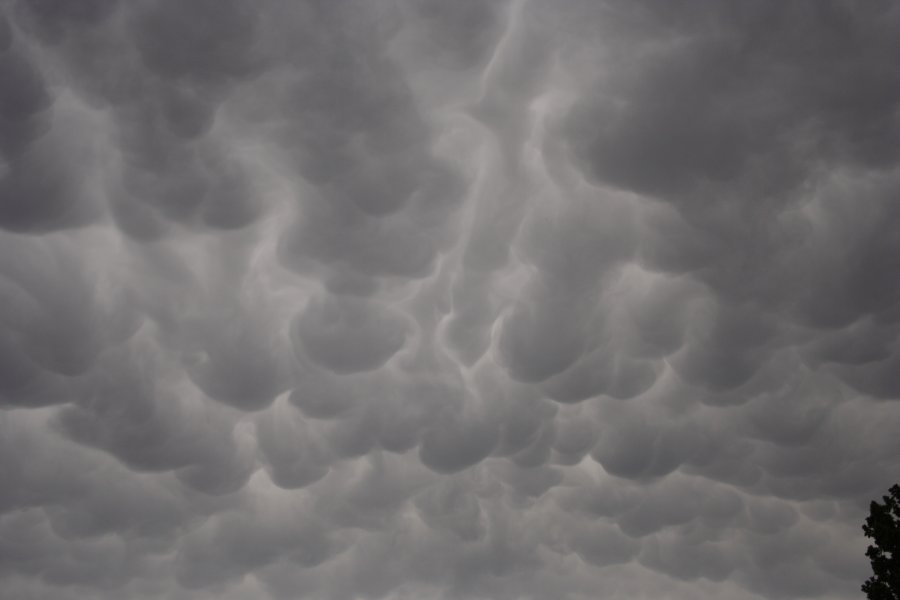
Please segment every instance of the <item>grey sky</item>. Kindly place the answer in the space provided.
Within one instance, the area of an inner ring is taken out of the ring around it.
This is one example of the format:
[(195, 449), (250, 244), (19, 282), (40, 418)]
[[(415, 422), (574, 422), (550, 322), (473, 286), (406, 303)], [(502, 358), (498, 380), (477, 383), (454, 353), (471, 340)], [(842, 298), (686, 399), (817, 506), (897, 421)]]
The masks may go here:
[(0, 33), (0, 597), (19, 600), (323, 600), (852, 599), (868, 574), (861, 528), (867, 505), (900, 477), (900, 5), (892, 1), (544, 0), (1, 0)]

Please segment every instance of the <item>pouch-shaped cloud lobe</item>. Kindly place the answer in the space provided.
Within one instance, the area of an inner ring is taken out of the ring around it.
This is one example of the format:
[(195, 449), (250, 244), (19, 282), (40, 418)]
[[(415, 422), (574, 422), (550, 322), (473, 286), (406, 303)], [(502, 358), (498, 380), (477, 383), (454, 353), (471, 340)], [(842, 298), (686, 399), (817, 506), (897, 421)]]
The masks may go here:
[(728, 3), (695, 1), (388, 0), (332, 2), (268, 0), (5, 0), (0, 15), (0, 597), (27, 599), (343, 599), (856, 598), (867, 571), (861, 525), (867, 504), (900, 477), (900, 236), (900, 70), (900, 8), (890, 0)]

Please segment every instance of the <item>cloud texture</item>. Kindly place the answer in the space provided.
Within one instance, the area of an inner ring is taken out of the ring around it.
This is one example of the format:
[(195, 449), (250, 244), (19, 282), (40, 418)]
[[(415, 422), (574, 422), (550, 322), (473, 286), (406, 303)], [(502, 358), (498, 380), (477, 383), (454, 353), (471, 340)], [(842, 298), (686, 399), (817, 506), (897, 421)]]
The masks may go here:
[(22, 600), (479, 599), (856, 599), (867, 570), (861, 526), (867, 504), (900, 477), (900, 5), (889, 0), (726, 3), (715, 0), (374, 0), (3, 0), (0, 17), (0, 596)]

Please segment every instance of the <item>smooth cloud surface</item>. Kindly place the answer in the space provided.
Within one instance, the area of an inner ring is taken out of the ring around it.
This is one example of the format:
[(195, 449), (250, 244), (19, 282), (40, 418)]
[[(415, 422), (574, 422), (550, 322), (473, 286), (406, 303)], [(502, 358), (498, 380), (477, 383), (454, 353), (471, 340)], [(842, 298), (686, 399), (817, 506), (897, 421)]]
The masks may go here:
[(27, 599), (354, 599), (857, 598), (867, 570), (860, 525), (868, 502), (900, 477), (900, 74), (900, 6), (893, 2), (540, 1), (7, 0), (0, 10), (0, 596)]

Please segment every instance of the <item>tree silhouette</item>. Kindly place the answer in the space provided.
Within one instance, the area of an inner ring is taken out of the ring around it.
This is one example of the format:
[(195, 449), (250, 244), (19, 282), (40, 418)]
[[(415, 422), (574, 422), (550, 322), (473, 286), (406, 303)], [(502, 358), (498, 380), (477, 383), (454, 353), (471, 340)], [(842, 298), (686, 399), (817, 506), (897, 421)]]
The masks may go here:
[(900, 485), (893, 485), (889, 491), (890, 496), (883, 496), (883, 504), (873, 501), (870, 505), (870, 514), (863, 526), (863, 530), (866, 536), (874, 540), (874, 544), (868, 547), (866, 555), (870, 560), (874, 575), (861, 586), (869, 600), (900, 600)]

